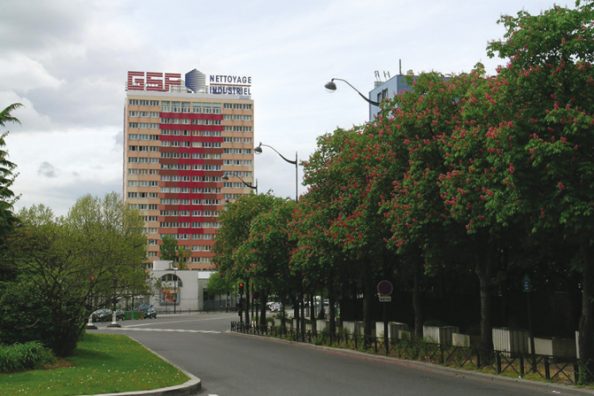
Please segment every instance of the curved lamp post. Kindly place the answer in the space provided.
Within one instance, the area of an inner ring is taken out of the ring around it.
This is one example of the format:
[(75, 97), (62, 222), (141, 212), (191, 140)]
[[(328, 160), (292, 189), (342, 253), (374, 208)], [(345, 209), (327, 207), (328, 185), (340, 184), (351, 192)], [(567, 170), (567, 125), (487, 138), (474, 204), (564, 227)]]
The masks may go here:
[(362, 98), (370, 104), (374, 106), (378, 106), (379, 108), (379, 102), (374, 101), (369, 99), (369, 98), (364, 95), (351, 84), (346, 80), (338, 78), (332, 78), (329, 82), (325, 84), (325, 88), (329, 90), (330, 91), (334, 91), (337, 89), (336, 85), (333, 81), (341, 81), (345, 83), (358, 93)]
[[(236, 177), (241, 181), (243, 185), (251, 189), (255, 190), (255, 193), (258, 194), (258, 190), (257, 179), (255, 184), (252, 184), (245, 181), (242, 177), (238, 175), (233, 175)], [(226, 175), (221, 178), (224, 180), (229, 180), (230, 178)]]
[(258, 146), (254, 148), (254, 151), (258, 154), (262, 153), (262, 147), (267, 147), (271, 149), (275, 152), (285, 161), (291, 164), (295, 165), (295, 200), (297, 203), (298, 199), (298, 155), (296, 151), (295, 156), (295, 160), (291, 160), (282, 155), (282, 154), (273, 147), (269, 145), (260, 142)]

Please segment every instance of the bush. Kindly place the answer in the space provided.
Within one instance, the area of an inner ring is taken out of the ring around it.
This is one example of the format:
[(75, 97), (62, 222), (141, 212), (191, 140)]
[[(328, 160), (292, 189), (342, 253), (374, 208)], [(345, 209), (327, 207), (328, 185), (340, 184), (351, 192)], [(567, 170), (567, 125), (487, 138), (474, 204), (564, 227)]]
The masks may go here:
[(38, 286), (40, 280), (34, 276), (29, 276), (28, 278), (22, 277), (16, 281), (5, 284), (0, 289), (0, 342), (5, 344), (26, 343), (30, 341), (38, 341), (52, 349), (56, 356), (69, 356), (74, 350), (83, 330), (87, 315), (77, 296), (69, 293), (61, 293), (59, 298), (51, 299)]
[(0, 345), (0, 372), (12, 372), (25, 370), (39, 368), (46, 364), (53, 362), (55, 359), (50, 349), (46, 348), (38, 340), (21, 344), (5, 345)]

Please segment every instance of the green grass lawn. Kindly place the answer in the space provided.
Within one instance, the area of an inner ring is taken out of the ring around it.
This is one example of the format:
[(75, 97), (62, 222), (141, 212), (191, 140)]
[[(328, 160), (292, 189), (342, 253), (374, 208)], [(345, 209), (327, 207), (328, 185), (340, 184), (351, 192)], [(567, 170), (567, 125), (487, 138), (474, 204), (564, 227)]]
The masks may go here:
[(74, 355), (57, 363), (53, 368), (8, 374), (0, 374), (0, 395), (35, 395), (52, 396), (92, 394), (153, 389), (180, 384), (188, 380), (187, 376), (146, 349), (134, 340), (122, 335), (86, 334), (80, 342)]

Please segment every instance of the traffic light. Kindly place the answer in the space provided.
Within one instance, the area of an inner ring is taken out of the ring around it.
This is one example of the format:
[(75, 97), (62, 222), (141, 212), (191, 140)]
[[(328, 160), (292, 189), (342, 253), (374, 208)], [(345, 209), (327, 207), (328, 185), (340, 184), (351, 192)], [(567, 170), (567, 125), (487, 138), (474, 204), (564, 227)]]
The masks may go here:
[(240, 282), (238, 286), (239, 290), (239, 293), (242, 294), (243, 294), (244, 287), (244, 283), (242, 282)]

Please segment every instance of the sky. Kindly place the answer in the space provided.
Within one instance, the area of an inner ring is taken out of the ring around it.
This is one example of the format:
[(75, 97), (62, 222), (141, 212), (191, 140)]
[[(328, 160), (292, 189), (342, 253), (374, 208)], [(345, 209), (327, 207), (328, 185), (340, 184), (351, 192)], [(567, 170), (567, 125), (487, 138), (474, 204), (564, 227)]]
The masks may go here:
[[(404, 71), (454, 73), (469, 72), (477, 62), (482, 62), (490, 73), (507, 60), (487, 58), (486, 51), (487, 42), (503, 38), (504, 28), (496, 23), (501, 15), (514, 15), (521, 10), (536, 14), (555, 5), (552, 0), (404, 0), (201, 1), (153, 1), (1, 0), (0, 5), (0, 108), (19, 101), (24, 106), (13, 113), (22, 123), (7, 126), (10, 132), (6, 139), (9, 160), (17, 164), (18, 176), (12, 190), (20, 196), (15, 209), (42, 203), (62, 216), (85, 193), (101, 196), (111, 191), (122, 192), (123, 122), (127, 72), (131, 70), (185, 73), (195, 68), (206, 74), (251, 75), (255, 115), (255, 141), (271, 145), (286, 157), (306, 160), (316, 147), (316, 138), (339, 127), (348, 128), (368, 122), (368, 105), (354, 90), (343, 84), (332, 94), (324, 89), (324, 84), (334, 77), (346, 79), (366, 95), (373, 88), (375, 71), (397, 75), (399, 58)], [(264, 150), (255, 160), (255, 174), (260, 192), (270, 191), (281, 197), (294, 197), (294, 168), (270, 150)], [(572, 5), (573, 1), (560, 0), (556, 4)]]

